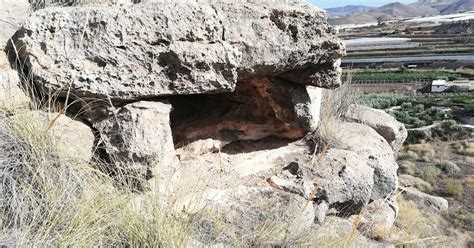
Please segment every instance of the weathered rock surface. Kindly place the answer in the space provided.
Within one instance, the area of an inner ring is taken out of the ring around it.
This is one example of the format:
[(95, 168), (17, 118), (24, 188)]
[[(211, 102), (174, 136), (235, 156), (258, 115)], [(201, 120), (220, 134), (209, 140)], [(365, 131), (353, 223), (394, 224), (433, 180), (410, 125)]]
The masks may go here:
[(396, 120), (393, 116), (391, 116), (382, 110), (378, 110), (370, 108), (365, 106), (359, 105), (351, 105), (348, 111), (345, 115), (345, 118), (350, 121), (361, 123), (368, 126), (372, 128), (383, 137), (388, 142), (395, 152), (398, 152), (408, 135), (407, 131), (404, 125)]
[(170, 98), (174, 108), (171, 116), (175, 141), (178, 146), (199, 139), (213, 138), (228, 142), (240, 140), (259, 140), (271, 136), (277, 136), (292, 139), (297, 139), (316, 129), (319, 123), (319, 118), (321, 95), (321, 89), (306, 86), (290, 84), (274, 79), (261, 79), (239, 84), (235, 92), (222, 94), (212, 95), (182, 96)]
[(28, 97), (25, 93), (20, 86), (21, 83), (17, 72), (9, 68), (9, 65), (3, 64), (5, 65), (0, 65), (0, 108), (2, 108), (11, 111), (22, 108), (27, 108), (32, 100)]
[(148, 178), (158, 175), (171, 177), (175, 169), (177, 161), (176, 154), (174, 148), (170, 124), (169, 114), (171, 110), (171, 104), (164, 102), (155, 102), (141, 101), (126, 105), (116, 110), (111, 118), (94, 124), (94, 126), (99, 132), (106, 151), (114, 160), (120, 168), (130, 171)]
[[(0, 0), (0, 28), (1, 26), (0, 35), (0, 47), (3, 52), (8, 40), (12, 37), (15, 32), (21, 28), (22, 24), (26, 19), (30, 11), (30, 6), (28, 0)], [(6, 62), (3, 57), (4, 53), (0, 51), (0, 64)]]
[(21, 51), (22, 59), (28, 60), (28, 70), (33, 73), (36, 85), (54, 91), (66, 91), (70, 87), (73, 95), (111, 99), (115, 102), (127, 101), (167, 95), (230, 92), (235, 90), (237, 82), (270, 76), (279, 77), (293, 83), (333, 88), (339, 85), (339, 72), (334, 63), (344, 54), (342, 44), (331, 32), (331, 26), (325, 22), (324, 13), (318, 8), (276, 5), (271, 8), (259, 5), (222, 3), (218, 4), (190, 3), (167, 3), (137, 4), (132, 7), (100, 6), (91, 9), (83, 7), (67, 8), (48, 8), (35, 12), (24, 27), (23, 34), (16, 42)]
[(397, 174), (398, 166), (394, 158), (394, 153), (387, 141), (370, 127), (356, 123), (344, 123), (334, 131), (339, 139), (338, 148), (352, 151), (358, 154), (368, 165), (374, 169), (374, 185), (371, 198), (372, 200), (380, 199), (392, 194), (396, 191), (398, 183)]
[(400, 189), (406, 200), (411, 200), (418, 203), (418, 205), (423, 206), (433, 211), (440, 212), (444, 212), (448, 210), (449, 205), (447, 200), (441, 197), (433, 196), (422, 192), (417, 190), (417, 189), (410, 187), (400, 187)]
[(6, 45), (8, 41), (18, 29), (20, 29), (22, 24), (26, 19), (30, 10), (28, 0), (22, 0), (15, 1), (7, 0), (0, 0), (0, 107), (6, 109), (10, 110), (27, 107), (30, 101), (26, 95), (23, 92), (20, 86), (20, 80), (17, 72), (10, 67), (7, 57), (7, 55), (4, 51)]
[(286, 230), (291, 230), (291, 235), (296, 235), (307, 230), (312, 226), (314, 218), (314, 210), (312, 204), (303, 198), (293, 194), (268, 188), (252, 187), (240, 187), (227, 190), (208, 190), (204, 195), (207, 205), (214, 209), (214, 214), (225, 223), (231, 224), (229, 229), (223, 230), (226, 236), (237, 238), (250, 233), (257, 233), (263, 231), (269, 231), (267, 228), (269, 225)]
[(361, 223), (358, 228), (361, 232), (370, 237), (376, 239), (383, 239), (384, 237), (380, 235), (387, 235), (392, 227), (395, 221), (396, 213), (394, 209), (387, 201), (383, 199), (379, 199), (369, 204), (363, 213)]

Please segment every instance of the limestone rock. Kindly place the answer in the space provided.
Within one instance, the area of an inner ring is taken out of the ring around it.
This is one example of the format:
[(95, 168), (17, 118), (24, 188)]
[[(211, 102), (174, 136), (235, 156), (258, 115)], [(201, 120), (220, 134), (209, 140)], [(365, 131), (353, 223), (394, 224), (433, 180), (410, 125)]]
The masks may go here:
[(443, 212), (447, 211), (449, 206), (447, 200), (441, 197), (433, 196), (422, 192), (417, 190), (417, 189), (410, 187), (400, 187), (400, 189), (406, 200), (411, 200), (419, 204), (419, 205), (437, 212)]
[(170, 125), (169, 114), (171, 110), (171, 105), (165, 102), (155, 102), (141, 101), (126, 105), (116, 110), (112, 117), (101, 122), (95, 123), (94, 126), (99, 132), (106, 151), (122, 169), (135, 172), (139, 175), (149, 178), (158, 175), (171, 177), (176, 165), (176, 154), (174, 148)]
[(433, 189), (431, 184), (427, 182), (420, 178), (409, 175), (399, 175), (399, 184), (403, 187), (413, 187), (421, 191), (425, 192), (429, 192)]
[(361, 123), (368, 126), (372, 128), (383, 137), (388, 142), (395, 152), (398, 152), (408, 135), (407, 131), (404, 125), (388, 114), (382, 110), (378, 110), (370, 108), (365, 106), (359, 105), (351, 105), (348, 111), (345, 115), (345, 118), (350, 121)]
[(272, 136), (282, 137), (294, 140), (303, 137), (306, 133), (314, 131), (319, 123), (319, 118), (321, 95), (321, 90), (310, 86), (305, 86), (286, 83), (280, 80), (264, 78), (264, 79), (252, 80), (238, 84), (235, 92), (229, 93), (210, 95), (178, 96), (170, 99), (173, 106), (172, 120), (176, 143), (179, 147), (182, 143), (189, 143), (199, 139), (217, 139), (228, 143), (239, 140), (260, 140)]
[(229, 226), (224, 231), (224, 236), (231, 237), (241, 237), (247, 234), (257, 233), (264, 230), (269, 231), (265, 226), (271, 226), (276, 229), (289, 230), (289, 235), (296, 235), (306, 231), (312, 226), (314, 219), (314, 210), (312, 204), (303, 198), (294, 194), (284, 192), (269, 188), (251, 187), (245, 187), (241, 186), (236, 188), (227, 190), (208, 190), (203, 197), (208, 202), (207, 206), (214, 211), (214, 215)]
[(382, 199), (392, 194), (396, 191), (398, 185), (397, 172), (398, 166), (395, 160), (393, 151), (387, 141), (373, 129), (364, 125), (356, 123), (344, 123), (334, 131), (339, 140), (338, 148), (355, 152), (366, 161), (366, 164), (374, 169), (374, 185), (371, 200)]
[(361, 225), (358, 228), (361, 232), (372, 238), (377, 239), (384, 239), (390, 234), (390, 230), (395, 222), (396, 214), (393, 208), (383, 199), (379, 199), (369, 204), (365, 209), (363, 213)]
[(9, 66), (5, 65), (4, 66), (0, 65), (0, 107), (8, 111), (14, 111), (20, 109), (24, 109), (28, 107), (30, 103), (30, 98), (28, 97), (20, 86), (21, 83), (19, 78), (17, 72), (9, 68)]
[(234, 91), (237, 83), (267, 76), (278, 77), (292, 83), (334, 88), (340, 84), (339, 72), (336, 61), (344, 55), (342, 42), (331, 32), (331, 26), (326, 22), (324, 12), (310, 6), (299, 6), (277, 5), (271, 7), (253, 4), (206, 3), (175, 3), (139, 4), (125, 7), (109, 6), (62, 8), (47, 8), (35, 12), (19, 33), (19, 38), (15, 41), (23, 60), (27, 61), (27, 70), (33, 73), (36, 84), (53, 92), (70, 90), (74, 95), (110, 99), (113, 103), (167, 95), (214, 93)]
[[(0, 0), (0, 29), (1, 27), (0, 36), (0, 47), (2, 51), (5, 47), (8, 41), (18, 29), (20, 29), (24, 21), (28, 18), (30, 10), (30, 6), (28, 0)], [(5, 62), (2, 57), (2, 55), (0, 55), (0, 65)], [(3, 54), (1, 51), (0, 54)]]
[(374, 169), (369, 166), (364, 158), (359, 156), (354, 152), (345, 150), (335, 149), (331, 149), (322, 161), (314, 166), (314, 174), (317, 175), (318, 180), (315, 180), (320, 189), (315, 196), (317, 202), (326, 201), (329, 205), (329, 207), (346, 214), (352, 214), (357, 213), (361, 210), (363, 206), (367, 204), (376, 186), (374, 180)]

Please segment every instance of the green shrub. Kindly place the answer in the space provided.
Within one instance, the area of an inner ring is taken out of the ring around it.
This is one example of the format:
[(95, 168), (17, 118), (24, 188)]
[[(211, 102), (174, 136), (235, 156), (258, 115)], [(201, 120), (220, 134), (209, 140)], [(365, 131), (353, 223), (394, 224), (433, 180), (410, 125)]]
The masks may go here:
[(408, 136), (405, 142), (407, 144), (414, 144), (421, 143), (424, 141), (428, 141), (432, 138), (428, 135), (428, 133), (422, 130), (409, 130), (408, 132)]
[(418, 105), (414, 106), (413, 111), (416, 113), (420, 113), (424, 111), (424, 105), (422, 104), (416, 104)]
[(380, 94), (365, 94), (360, 97), (359, 102), (360, 103), (367, 106), (378, 109), (384, 109), (393, 106), (401, 105), (403, 103), (409, 100), (409, 97), (399, 94), (386, 93), (382, 93)]
[(436, 166), (432, 165), (427, 165), (422, 168), (422, 176), (424, 180), (434, 185), (436, 184), (436, 177), (442, 172)]
[(462, 140), (470, 137), (471, 133), (470, 129), (457, 125), (455, 121), (449, 120), (451, 121), (446, 121), (444, 122), (440, 125), (432, 129), (432, 134), (433, 138), (437, 138), (444, 141), (458, 140)]
[(412, 107), (412, 103), (410, 102), (406, 102), (401, 105), (401, 109), (405, 111), (410, 110)]

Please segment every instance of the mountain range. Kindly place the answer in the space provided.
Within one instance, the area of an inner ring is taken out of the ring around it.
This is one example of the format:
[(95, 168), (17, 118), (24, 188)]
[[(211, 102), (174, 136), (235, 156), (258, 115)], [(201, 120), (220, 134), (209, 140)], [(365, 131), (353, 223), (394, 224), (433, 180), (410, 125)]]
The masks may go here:
[(420, 0), (411, 4), (405, 4), (398, 2), (388, 4), (377, 8), (358, 5), (350, 5), (343, 7), (326, 9), (329, 16), (329, 22), (334, 25), (349, 24), (354, 24), (385, 21), (396, 19), (401, 19), (413, 17), (428, 16), (443, 14), (451, 14), (474, 10), (474, 0)]

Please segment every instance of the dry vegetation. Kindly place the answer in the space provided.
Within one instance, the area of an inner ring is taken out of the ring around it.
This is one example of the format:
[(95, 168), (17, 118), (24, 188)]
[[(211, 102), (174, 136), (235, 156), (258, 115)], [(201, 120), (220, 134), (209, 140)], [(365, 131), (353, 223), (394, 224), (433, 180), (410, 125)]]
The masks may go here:
[(36, 115), (25, 114), (0, 119), (0, 146), (3, 150), (0, 159), (0, 168), (1, 194), (0, 206), (2, 213), (2, 243), (21, 246), (91, 246), (117, 244), (129, 244), (133, 246), (181, 246), (185, 243), (196, 216), (181, 216), (172, 211), (170, 205), (164, 203), (158, 194), (147, 194), (143, 199), (147, 204), (132, 204), (136, 196), (127, 186), (118, 187), (115, 180), (100, 172), (100, 162), (90, 163), (63, 156), (58, 150), (56, 138), (48, 133), (48, 126), (54, 125), (54, 118), (45, 124), (43, 119), (35, 119)]
[(411, 201), (407, 201), (401, 195), (397, 199), (399, 206), (399, 215), (394, 225), (399, 229), (393, 232), (391, 238), (396, 245), (406, 247), (416, 246), (416, 244), (422, 244), (426, 241), (439, 239), (442, 233), (438, 228), (440, 220), (439, 217), (433, 216), (429, 216), (421, 211), (417, 204)]
[(460, 141), (462, 142), (453, 143), (452, 146), (454, 152), (462, 155), (474, 157), (474, 142), (472, 141)]

